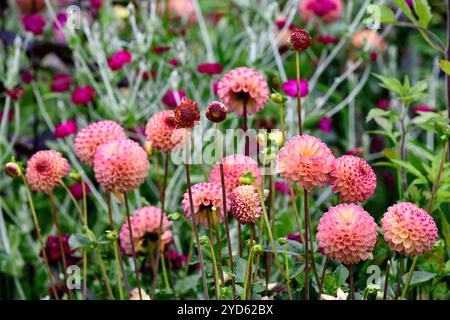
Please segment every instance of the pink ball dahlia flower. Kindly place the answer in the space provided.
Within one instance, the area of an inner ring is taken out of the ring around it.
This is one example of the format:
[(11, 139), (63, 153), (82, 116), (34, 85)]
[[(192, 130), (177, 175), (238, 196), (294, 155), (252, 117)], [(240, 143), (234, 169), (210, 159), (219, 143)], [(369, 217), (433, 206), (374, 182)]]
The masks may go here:
[(86, 164), (91, 166), (93, 162), (95, 153), (98, 147), (104, 143), (118, 139), (126, 139), (125, 131), (120, 125), (113, 121), (107, 120), (92, 123), (78, 133), (75, 139), (75, 151), (80, 160)]
[[(149, 248), (149, 246), (156, 245), (159, 235), (160, 222), (162, 211), (160, 208), (152, 206), (146, 206), (136, 210), (132, 217), (130, 218), (134, 245), (137, 253), (146, 253)], [(126, 222), (121, 226), (119, 238), (122, 250), (128, 255), (132, 255), (132, 250), (130, 238), (128, 222)], [(172, 241), (172, 233), (170, 230), (171, 223), (168, 219), (165, 213), (163, 215), (163, 220), (161, 242), (161, 247), (163, 247)]]
[(63, 177), (70, 172), (70, 166), (67, 160), (62, 155), (62, 154), (54, 150), (44, 150), (36, 153), (28, 160), (25, 177), (27, 182), (32, 190), (38, 192), (43, 192), (49, 195), (61, 182)]
[(356, 264), (362, 260), (373, 259), (372, 252), (377, 240), (377, 225), (372, 216), (361, 207), (354, 204), (342, 204), (329, 208), (327, 212), (322, 216), (319, 222), (317, 237), (319, 248), (325, 255), (346, 265)]
[(170, 110), (164, 110), (156, 113), (148, 120), (145, 130), (146, 139), (151, 143), (152, 148), (156, 148), (155, 149), (165, 153), (169, 153), (181, 146), (184, 139), (184, 129), (176, 129), (175, 124), (173, 120), (174, 115), (174, 111)]
[(263, 109), (269, 98), (269, 88), (263, 76), (257, 72), (247, 67), (239, 67), (227, 72), (218, 83), (218, 95), (223, 102), (228, 106), (230, 111), (232, 111), (241, 116), (244, 112), (244, 104), (246, 101), (247, 112), (249, 115), (260, 111)]
[(306, 23), (311, 20), (313, 16), (318, 17), (326, 23), (330, 23), (335, 21), (339, 19), (342, 15), (343, 9), (343, 5), (342, 0), (303, 0), (300, 4), (299, 10), (302, 18)]
[(276, 172), (280, 174), (290, 184), (296, 182), (301, 187), (309, 191), (316, 187), (323, 188), (329, 179), (329, 172), (331, 171), (334, 157), (330, 149), (318, 138), (306, 134), (295, 136), (288, 141), (278, 154), (276, 162)]
[(237, 187), (236, 187), (230, 195), (230, 211), (233, 216), (239, 223), (244, 224), (255, 224), (256, 220), (261, 217), (262, 213), (262, 209), (258, 193), (254, 185), (242, 185)]
[[(208, 226), (210, 218), (213, 223), (212, 211), (215, 210), (217, 213), (217, 222), (221, 222), (224, 217), (222, 195), (222, 189), (219, 184), (202, 182), (191, 186), (194, 209), (194, 212), (196, 224), (201, 224), (205, 226)], [(191, 212), (188, 192), (186, 192), (183, 196), (182, 204), (184, 213), (187, 218), (191, 218)]]
[(391, 249), (398, 252), (403, 255), (412, 256), (418, 256), (428, 251), (436, 241), (438, 237), (438, 231), (435, 223), (432, 217), (424, 210), (413, 203), (407, 202), (400, 202), (388, 208), (381, 221), (384, 238)]
[(148, 174), (148, 170), (149, 166), (147, 152), (137, 143), (128, 139), (118, 139), (102, 144), (97, 150), (94, 157), (94, 171), (96, 179), (105, 190), (116, 194), (120, 194), (128, 192), (140, 186), (145, 180)]
[(375, 192), (376, 186), (376, 175), (371, 167), (364, 159), (351, 155), (345, 155), (334, 160), (332, 169), (330, 172), (330, 183), (332, 186), (332, 191), (335, 193), (340, 193), (340, 199), (345, 202), (364, 202)]
[[(234, 154), (223, 158), (224, 181), (225, 183), (226, 192), (230, 193), (237, 187), (241, 184), (239, 180), (241, 176), (249, 172), (255, 177), (258, 184), (261, 185), (262, 183), (261, 173), (257, 162), (250, 157), (238, 154)], [(220, 166), (218, 162), (213, 168), (210, 174), (209, 182), (221, 185)]]

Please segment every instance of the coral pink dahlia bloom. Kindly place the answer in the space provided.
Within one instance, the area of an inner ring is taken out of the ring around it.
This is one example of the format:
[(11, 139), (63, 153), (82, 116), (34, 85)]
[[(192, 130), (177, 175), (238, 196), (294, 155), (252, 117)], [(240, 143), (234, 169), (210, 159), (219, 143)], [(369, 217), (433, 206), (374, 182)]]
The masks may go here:
[(319, 250), (323, 251), (325, 255), (346, 265), (355, 264), (361, 261), (373, 258), (372, 252), (377, 240), (377, 225), (372, 216), (361, 207), (354, 204), (342, 204), (329, 208), (319, 221), (317, 237), (319, 244)]
[[(202, 182), (191, 186), (195, 218), (196, 224), (202, 224), (206, 227), (209, 223), (209, 221), (213, 222), (213, 215), (212, 217), (213, 210), (219, 213), (217, 216), (217, 222), (221, 222), (224, 215), (223, 210), (222, 193), (222, 189), (219, 184)], [(186, 192), (183, 196), (182, 204), (184, 213), (187, 218), (191, 218), (191, 212), (188, 192)]]
[(175, 124), (173, 120), (174, 115), (174, 111), (170, 110), (165, 110), (155, 113), (148, 121), (145, 130), (146, 139), (151, 143), (152, 147), (156, 149), (165, 153), (170, 153), (175, 149), (181, 146), (184, 139), (184, 129), (176, 129)]
[(218, 83), (218, 95), (223, 102), (229, 107), (229, 110), (234, 112), (238, 115), (243, 115), (244, 102), (246, 104), (248, 114), (252, 114), (260, 111), (263, 109), (269, 98), (269, 88), (263, 76), (257, 72), (247, 67), (239, 67), (226, 73)]
[(276, 164), (276, 172), (286, 179), (289, 184), (296, 182), (299, 186), (304, 188), (309, 191), (316, 187), (323, 188), (328, 181), (333, 162), (335, 158), (329, 148), (318, 138), (306, 134), (294, 136), (286, 144), (280, 151), (277, 157)]
[(428, 251), (436, 241), (438, 237), (438, 231), (435, 223), (432, 217), (424, 210), (412, 203), (408, 202), (400, 202), (388, 208), (381, 221), (384, 238), (391, 249), (398, 252), (403, 255), (412, 256), (418, 256)]
[(341, 200), (345, 202), (364, 202), (375, 192), (376, 186), (376, 175), (371, 167), (364, 159), (350, 155), (345, 155), (334, 160), (332, 169), (330, 173), (330, 184), (333, 186), (332, 191), (335, 193), (340, 193)]
[(239, 223), (244, 224), (255, 224), (256, 219), (260, 218), (262, 213), (262, 209), (258, 193), (254, 185), (241, 185), (234, 189), (230, 196), (230, 212)]
[(137, 143), (128, 139), (118, 139), (102, 144), (97, 150), (94, 157), (94, 171), (96, 179), (105, 190), (116, 194), (120, 194), (128, 192), (140, 186), (145, 180), (148, 174), (149, 163), (148, 162), (147, 152)]
[(44, 150), (36, 153), (28, 160), (25, 177), (27, 182), (32, 190), (38, 192), (43, 192), (48, 194), (52, 192), (54, 188), (58, 186), (61, 182), (62, 178), (70, 172), (70, 167), (68, 162), (62, 155), (62, 154), (54, 150)]
[[(159, 235), (160, 222), (162, 211), (161, 209), (153, 206), (146, 206), (136, 210), (130, 220), (133, 234), (133, 240), (136, 252), (141, 253), (146, 253), (149, 248), (149, 246), (156, 245)], [(129, 227), (127, 221), (121, 226), (119, 238), (122, 250), (128, 255), (132, 255), (132, 250), (129, 232)], [(171, 223), (168, 219), (165, 213), (163, 215), (163, 220), (161, 242), (161, 246), (163, 247), (172, 241), (172, 234), (170, 230)]]
[(125, 131), (120, 125), (113, 121), (107, 120), (106, 120), (93, 123), (80, 131), (75, 138), (75, 151), (80, 160), (88, 165), (92, 165), (97, 148), (102, 144), (117, 139), (126, 139)]
[[(225, 183), (226, 192), (230, 193), (237, 187), (241, 184), (239, 180), (241, 176), (249, 172), (255, 177), (259, 185), (263, 184), (262, 183), (261, 173), (259, 168), (257, 162), (250, 157), (238, 154), (234, 154), (223, 158), (224, 181)], [(220, 166), (218, 162), (213, 168), (210, 174), (209, 182), (214, 183), (221, 185)]]

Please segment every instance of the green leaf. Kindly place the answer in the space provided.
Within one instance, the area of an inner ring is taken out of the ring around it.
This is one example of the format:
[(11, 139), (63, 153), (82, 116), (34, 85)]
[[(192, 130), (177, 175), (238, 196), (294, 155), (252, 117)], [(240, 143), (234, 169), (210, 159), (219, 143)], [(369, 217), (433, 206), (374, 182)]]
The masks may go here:
[(442, 71), (443, 71), (448, 75), (450, 75), (450, 61), (444, 60), (442, 59), (439, 61), (439, 65)]
[(396, 22), (395, 16), (392, 10), (386, 5), (375, 5), (378, 7), (380, 14), (380, 22), (383, 23), (392, 23)]
[(411, 21), (415, 24), (417, 23), (417, 21), (412, 11), (408, 5), (405, 0), (393, 0), (393, 3), (397, 5), (403, 12), (408, 18)]
[(337, 286), (337, 287), (341, 287), (349, 276), (349, 272), (347, 268), (345, 266), (341, 265), (339, 265), (336, 270), (335, 273), (335, 278)]
[(404, 94), (406, 90), (400, 81), (394, 77), (388, 77), (377, 74), (374, 74), (375, 77), (380, 80), (381, 84), (379, 85), (395, 93), (400, 96)]
[(423, 181), (427, 181), (426, 177), (416, 168), (410, 163), (408, 162), (396, 159), (391, 159), (392, 162), (406, 169), (406, 171), (412, 174), (421, 179), (423, 179)]
[(432, 18), (432, 15), (430, 5), (429, 5), (427, 0), (415, 0), (413, 1), (414, 7), (414, 9), (419, 19), (418, 25), (424, 28), (427, 28)]
[[(420, 285), (434, 278), (436, 275), (437, 274), (428, 272), (420, 271), (414, 271), (411, 278), (410, 283), (410, 288)], [(405, 284), (408, 274), (404, 274), (406, 275), (403, 275), (402, 280)]]

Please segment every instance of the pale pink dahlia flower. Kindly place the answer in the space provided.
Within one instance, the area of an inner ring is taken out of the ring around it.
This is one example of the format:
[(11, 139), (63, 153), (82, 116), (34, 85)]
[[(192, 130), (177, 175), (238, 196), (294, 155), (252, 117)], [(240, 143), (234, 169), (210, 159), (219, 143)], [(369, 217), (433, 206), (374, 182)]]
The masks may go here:
[(156, 113), (148, 120), (145, 131), (146, 138), (151, 144), (153, 148), (160, 151), (165, 153), (169, 153), (181, 146), (184, 139), (184, 129), (176, 129), (175, 124), (173, 120), (174, 115), (174, 111), (170, 110), (164, 110)]
[(319, 248), (325, 255), (346, 265), (356, 264), (362, 260), (373, 259), (372, 252), (377, 240), (377, 225), (372, 216), (361, 207), (354, 204), (342, 204), (329, 208), (327, 212), (322, 216), (319, 222), (317, 237)]
[(36, 153), (28, 160), (25, 177), (27, 182), (32, 190), (38, 192), (42, 192), (48, 194), (52, 192), (54, 188), (58, 186), (61, 182), (63, 177), (70, 172), (70, 166), (67, 160), (62, 155), (62, 154), (54, 150), (44, 150)]
[(218, 95), (223, 102), (229, 107), (229, 111), (235, 112), (238, 115), (243, 115), (244, 111), (244, 103), (246, 102), (247, 113), (252, 114), (260, 111), (263, 109), (269, 98), (269, 88), (263, 76), (257, 72), (247, 67), (238, 67), (226, 73), (218, 83)]
[(276, 172), (286, 179), (289, 184), (296, 182), (299, 186), (304, 188), (309, 191), (316, 187), (323, 188), (329, 179), (329, 172), (331, 171), (333, 162), (335, 158), (329, 148), (318, 138), (306, 134), (294, 136), (286, 144), (280, 151), (277, 157), (276, 164)]
[(94, 171), (96, 179), (104, 189), (117, 195), (128, 192), (140, 186), (145, 180), (148, 174), (149, 163), (146, 151), (137, 143), (128, 139), (117, 139), (103, 144), (98, 148), (94, 158)]
[(342, 15), (343, 9), (343, 5), (342, 0), (302, 0), (299, 7), (299, 11), (303, 21), (307, 22), (311, 20), (314, 15), (326, 23), (330, 23), (335, 21), (339, 19)]
[(413, 203), (407, 202), (400, 202), (388, 208), (381, 221), (384, 238), (391, 249), (398, 252), (403, 255), (412, 256), (418, 256), (428, 251), (436, 241), (438, 237), (438, 231), (435, 223), (432, 217), (424, 210), (420, 208)]
[[(224, 181), (225, 183), (226, 192), (230, 193), (237, 187), (241, 184), (239, 180), (241, 176), (247, 173), (251, 173), (256, 179), (258, 185), (261, 185), (262, 183), (261, 173), (257, 162), (250, 157), (238, 154), (234, 154), (223, 158)], [(210, 173), (209, 182), (221, 185), (220, 166), (218, 162), (213, 168)]]
[(256, 219), (260, 218), (262, 213), (262, 209), (259, 196), (255, 186), (251, 185), (242, 185), (237, 187), (236, 187), (230, 195), (230, 211), (233, 216), (239, 223), (244, 224), (255, 224)]
[(345, 155), (334, 160), (332, 169), (330, 173), (330, 183), (332, 186), (332, 191), (335, 193), (340, 193), (340, 199), (345, 202), (364, 202), (375, 192), (376, 186), (376, 175), (371, 167), (364, 159), (350, 155)]
[[(194, 209), (194, 212), (196, 224), (201, 224), (206, 227), (209, 223), (214, 221), (212, 216), (213, 210), (217, 213), (217, 222), (221, 222), (224, 217), (222, 195), (222, 189), (219, 184), (202, 182), (191, 186)], [(187, 218), (191, 218), (191, 212), (188, 192), (186, 192), (183, 196), (182, 204), (184, 213)]]
[[(162, 211), (160, 208), (152, 206), (146, 206), (136, 210), (130, 220), (133, 236), (133, 242), (135, 247), (135, 251), (139, 253), (148, 253), (152, 246), (156, 246), (157, 241), (159, 237), (159, 230)], [(119, 238), (122, 250), (128, 255), (132, 255), (132, 250), (130, 238), (128, 222), (127, 221), (121, 226)], [(161, 242), (161, 247), (163, 247), (172, 241), (172, 233), (170, 230), (171, 223), (168, 219), (165, 213), (163, 215), (163, 220)]]
[(78, 132), (75, 139), (75, 151), (80, 160), (91, 167), (92, 165), (95, 153), (98, 147), (104, 143), (118, 139), (126, 139), (125, 131), (120, 125), (113, 121), (107, 120), (94, 122)]

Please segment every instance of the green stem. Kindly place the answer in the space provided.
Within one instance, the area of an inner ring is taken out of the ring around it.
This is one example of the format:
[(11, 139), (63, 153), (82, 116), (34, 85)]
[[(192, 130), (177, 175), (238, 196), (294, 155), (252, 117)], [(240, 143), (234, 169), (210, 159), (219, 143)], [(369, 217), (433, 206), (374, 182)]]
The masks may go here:
[[(163, 273), (164, 282), (165, 282), (166, 289), (170, 291), (171, 289), (168, 277), (166, 265), (165, 261), (165, 257), (163, 253), (163, 252), (160, 253), (161, 257), (161, 265)], [(162, 252), (162, 249), (161, 250)]]
[[(285, 255), (285, 259), (286, 273), (288, 276), (289, 277), (289, 261), (288, 257), (287, 242), (284, 246)], [(292, 300), (292, 294), (290, 286), (290, 279), (288, 279), (286, 282), (287, 289), (289, 297), (289, 300)]]
[(429, 203), (427, 209), (427, 213), (431, 213), (433, 201), (440, 181), (445, 162), (447, 154), (448, 142), (448, 140), (446, 140), (444, 146), (442, 156), (438, 173), (433, 185)]
[(210, 252), (212, 263), (214, 274), (215, 286), (215, 290), (216, 300), (218, 300), (220, 296), (220, 288), (218, 284), (219, 282), (217, 266), (217, 264), (214, 251), (214, 247), (210, 238), (208, 238)]
[(300, 91), (300, 62), (299, 51), (295, 51), (296, 69), (296, 74), (297, 92), (297, 96), (296, 94), (297, 100), (297, 104), (298, 120), (299, 134), (301, 135), (303, 134), (302, 113), (302, 109)]
[(114, 299), (114, 297), (110, 283), (109, 278), (106, 271), (103, 259), (102, 259), (100, 251), (98, 247), (94, 250), (96, 257), (96, 259), (99, 265), (105, 284), (106, 289), (108, 294), (108, 296), (110, 299)]
[(400, 256), (399, 259), (399, 268), (398, 273), (397, 286), (395, 296), (395, 300), (398, 300), (399, 294), (400, 296), (400, 291), (402, 278), (404, 266), (403, 261), (403, 256)]
[(418, 257), (419, 256), (415, 256), (414, 258), (408, 274), (406, 281), (405, 286), (402, 292), (400, 299), (405, 299), (407, 293), (409, 288), (410, 283), (415, 267)]

